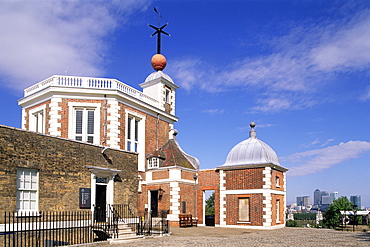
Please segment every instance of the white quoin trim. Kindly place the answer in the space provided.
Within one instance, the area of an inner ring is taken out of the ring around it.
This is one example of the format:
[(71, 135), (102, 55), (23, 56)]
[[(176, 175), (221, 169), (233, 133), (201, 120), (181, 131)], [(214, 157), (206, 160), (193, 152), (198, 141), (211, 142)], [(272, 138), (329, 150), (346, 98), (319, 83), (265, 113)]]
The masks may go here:
[(226, 173), (222, 170), (220, 170), (220, 225), (222, 226), (226, 225), (226, 189), (225, 185), (226, 181), (225, 176), (226, 178)]
[(272, 175), (271, 174), (271, 167), (265, 167), (265, 169), (263, 171), (264, 179), (263, 177), (264, 186), (263, 184), (263, 189), (271, 189), (272, 184), (271, 179)]
[(170, 182), (170, 214), (168, 215), (168, 219), (172, 221), (177, 221), (178, 219), (178, 215), (181, 213), (180, 208), (180, 190), (179, 183), (177, 182)]
[(108, 124), (107, 125), (107, 134), (106, 132), (107, 137), (107, 141), (106, 145), (113, 148), (120, 148), (120, 144), (119, 146), (120, 141), (119, 137), (120, 131), (120, 117), (119, 110), (120, 108), (117, 100), (108, 100), (107, 103), (107, 117), (106, 121), (110, 123)]
[(63, 109), (58, 104), (62, 102), (62, 98), (53, 97), (52, 99), (51, 97), (50, 110), (49, 114), (50, 118), (49, 122), (50, 126), (49, 129), (50, 135), (55, 136), (61, 136), (61, 131), (57, 130), (61, 128), (61, 123), (58, 121), (61, 119), (61, 115), (58, 113)]

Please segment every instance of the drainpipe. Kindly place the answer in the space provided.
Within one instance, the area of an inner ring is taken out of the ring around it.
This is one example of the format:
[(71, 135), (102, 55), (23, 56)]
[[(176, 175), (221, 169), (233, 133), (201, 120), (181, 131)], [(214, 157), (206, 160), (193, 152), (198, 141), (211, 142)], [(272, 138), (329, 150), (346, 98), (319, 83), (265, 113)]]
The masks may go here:
[(196, 207), (197, 202), (196, 204), (196, 196), (197, 192), (196, 194), (197, 186), (197, 179), (198, 177), (196, 173), (193, 175), (193, 176), (195, 184), (194, 185), (194, 218), (198, 217), (197, 216)]

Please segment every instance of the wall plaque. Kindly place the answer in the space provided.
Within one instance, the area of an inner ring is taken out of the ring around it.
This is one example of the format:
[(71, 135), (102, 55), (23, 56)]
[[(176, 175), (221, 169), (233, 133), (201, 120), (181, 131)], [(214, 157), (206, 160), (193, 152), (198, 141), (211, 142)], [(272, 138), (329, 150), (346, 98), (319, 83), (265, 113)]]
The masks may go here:
[(79, 188), (79, 203), (80, 209), (90, 209), (91, 207), (91, 188)]

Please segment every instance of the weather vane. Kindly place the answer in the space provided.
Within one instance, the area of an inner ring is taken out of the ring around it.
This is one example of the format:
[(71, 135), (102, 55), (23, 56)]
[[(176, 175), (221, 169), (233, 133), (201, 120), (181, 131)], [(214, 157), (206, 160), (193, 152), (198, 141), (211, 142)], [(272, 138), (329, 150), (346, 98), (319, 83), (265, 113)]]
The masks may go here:
[(158, 17), (158, 27), (156, 27), (152, 25), (148, 24), (151, 27), (156, 30), (150, 37), (157, 35), (157, 54), (161, 54), (161, 35), (162, 33), (168, 36), (170, 36), (171, 35), (166, 32), (162, 30), (169, 24), (167, 23), (160, 27), (160, 19), (162, 19), (161, 15), (160, 14), (156, 8), (154, 8), (154, 11), (157, 13)]

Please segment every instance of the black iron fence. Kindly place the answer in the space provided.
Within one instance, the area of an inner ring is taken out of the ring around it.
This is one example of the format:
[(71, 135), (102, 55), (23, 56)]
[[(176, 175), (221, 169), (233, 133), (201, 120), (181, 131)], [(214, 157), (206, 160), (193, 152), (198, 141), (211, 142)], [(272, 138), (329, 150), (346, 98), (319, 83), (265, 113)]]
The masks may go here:
[(91, 212), (75, 211), (73, 212), (25, 212), (21, 213), (17, 212), (5, 212), (2, 224), (0, 224), (0, 240), (2, 240), (0, 246), (50, 246), (61, 246), (66, 245), (88, 243), (93, 241), (94, 237), (91, 228)]
[(15, 246), (25, 247), (32, 246), (43, 246), (47, 247), (90, 243), (96, 241), (119, 238), (120, 225), (129, 226), (136, 235), (147, 235), (164, 234), (169, 233), (169, 222), (167, 219), (167, 211), (162, 211), (159, 217), (154, 218), (147, 214), (143, 214), (140, 216), (135, 215), (131, 210), (128, 205), (119, 204), (117, 205), (109, 205), (104, 209), (95, 209), (93, 213), (89, 211), (37, 212), (5, 212), (3, 217), (0, 221), (0, 247)]
[(147, 236), (168, 234), (170, 231), (169, 220), (167, 220), (167, 215), (168, 211), (166, 211), (162, 210), (159, 215), (161, 217), (152, 217), (152, 213), (142, 213), (140, 224), (138, 228), (139, 231), (138, 234)]

